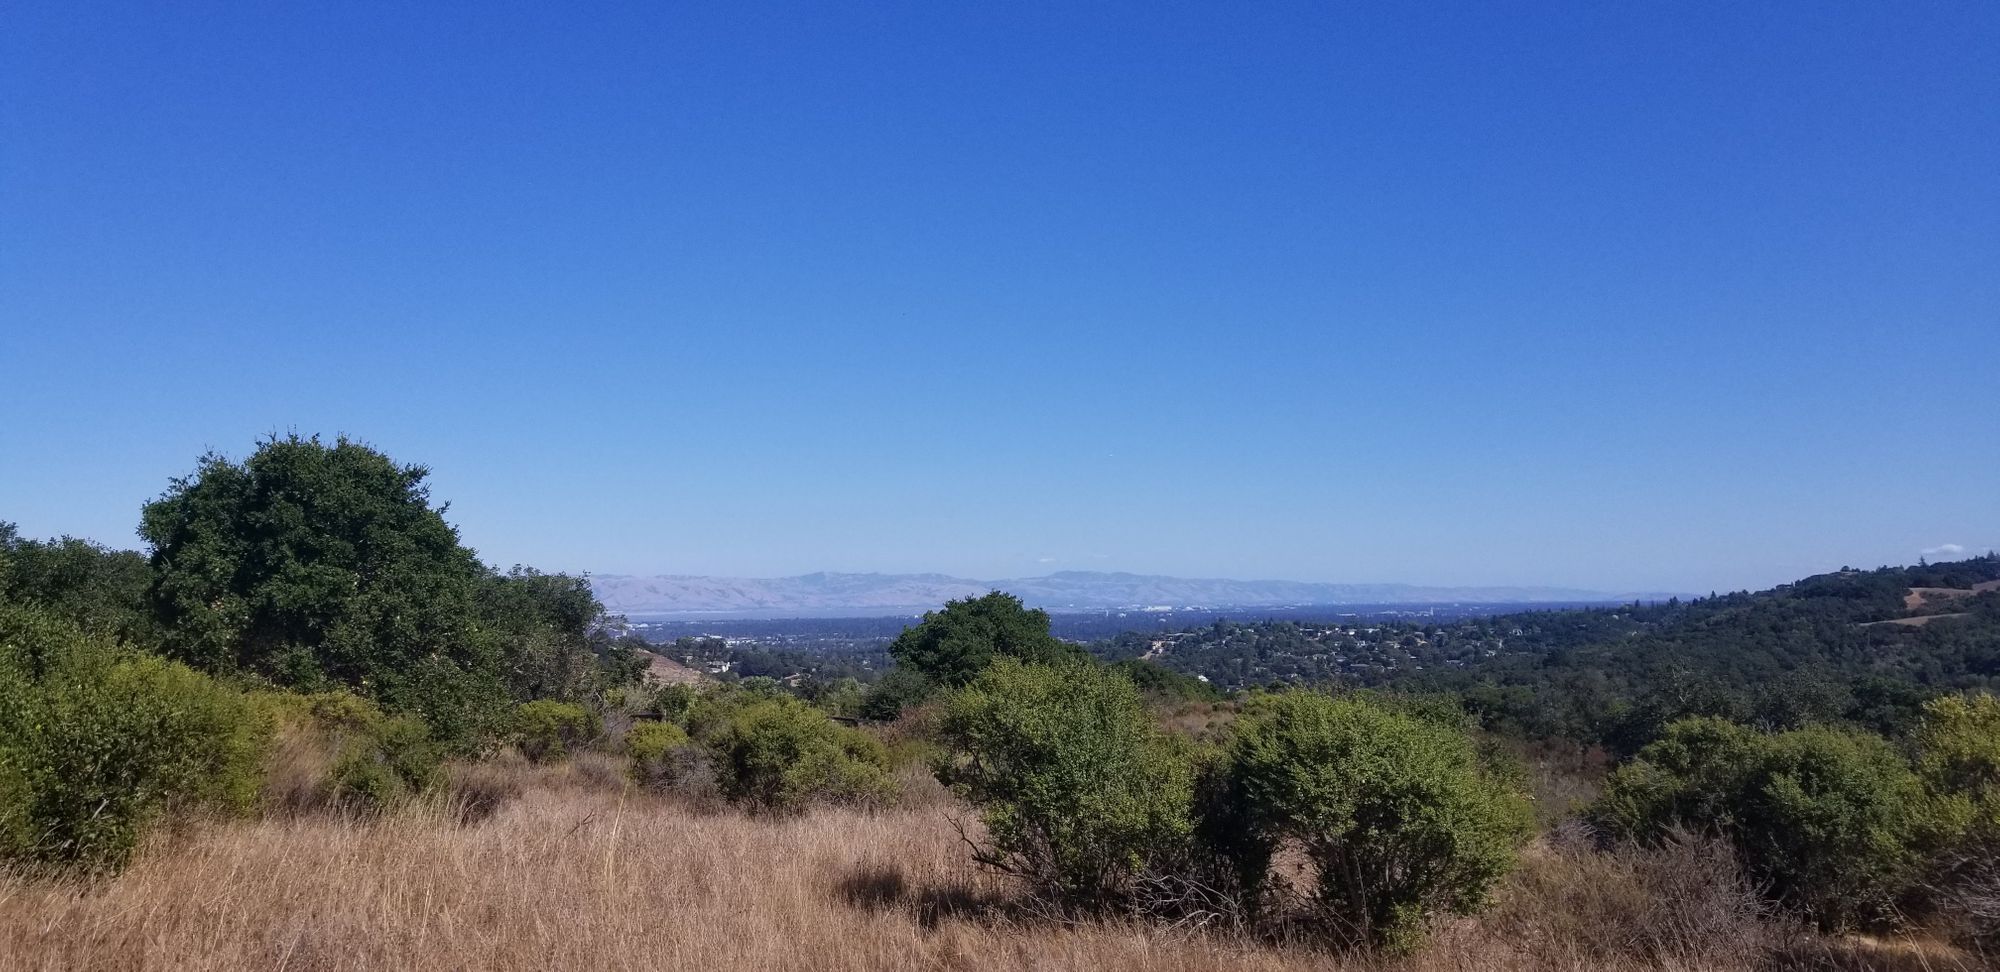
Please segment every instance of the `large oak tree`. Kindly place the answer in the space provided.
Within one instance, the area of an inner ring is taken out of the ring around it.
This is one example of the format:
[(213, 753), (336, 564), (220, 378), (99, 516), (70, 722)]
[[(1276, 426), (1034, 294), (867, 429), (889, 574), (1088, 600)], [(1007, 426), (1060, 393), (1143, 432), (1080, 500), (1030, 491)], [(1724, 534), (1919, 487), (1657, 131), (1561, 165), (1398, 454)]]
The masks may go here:
[(293, 685), (341, 683), (443, 722), (454, 721), (449, 711), (498, 692), (499, 653), (479, 632), (477, 594), (486, 570), (429, 498), (425, 466), (398, 464), (380, 452), (342, 437), (331, 443), (294, 435), (266, 440), (242, 463), (212, 453), (143, 510), (141, 535), (151, 546), (151, 602), (170, 652), (210, 670), (247, 670)]

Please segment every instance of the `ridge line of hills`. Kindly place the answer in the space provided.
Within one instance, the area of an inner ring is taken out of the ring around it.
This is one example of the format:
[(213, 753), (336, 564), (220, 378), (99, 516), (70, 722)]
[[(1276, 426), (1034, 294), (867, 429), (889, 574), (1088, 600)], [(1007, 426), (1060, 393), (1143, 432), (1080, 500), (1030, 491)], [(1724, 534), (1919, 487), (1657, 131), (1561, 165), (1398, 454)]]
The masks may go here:
[(1030, 606), (1058, 612), (1163, 607), (1241, 608), (1358, 604), (1409, 604), (1610, 603), (1666, 600), (1679, 594), (1664, 592), (1611, 592), (1553, 586), (1430, 586), (1395, 583), (1343, 584), (1293, 581), (1192, 578), (1119, 572), (1063, 571), (1038, 577), (981, 580), (936, 573), (896, 574), (823, 572), (779, 578), (601, 574), (590, 576), (592, 589), (610, 611), (631, 616), (764, 613), (773, 617), (870, 612), (889, 614), (931, 610), (951, 600), (1002, 589), (1019, 597)]

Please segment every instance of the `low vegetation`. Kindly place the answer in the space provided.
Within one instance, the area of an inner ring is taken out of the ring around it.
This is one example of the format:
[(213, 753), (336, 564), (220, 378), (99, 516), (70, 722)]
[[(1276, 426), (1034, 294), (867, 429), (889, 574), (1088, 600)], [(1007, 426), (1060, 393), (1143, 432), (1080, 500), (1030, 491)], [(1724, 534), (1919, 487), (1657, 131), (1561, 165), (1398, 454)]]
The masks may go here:
[(978, 861), (1024, 879), (1035, 893), (1066, 911), (1129, 911), (1144, 906), (1143, 891), (1170, 877), (1188, 859), (1194, 827), (1194, 761), (1153, 726), (1130, 681), (1084, 662), (1055, 667), (1024, 664), (1008, 657), (995, 663), (946, 701), (938, 733), (948, 755), (939, 765), (939, 778), (981, 811), (987, 838), (975, 850)]
[(0, 955), (37, 970), (187, 968), (221, 972), (468, 968), (528, 972), (552, 968), (828, 970), (1015, 970), (1315, 972), (1595, 972), (1607, 969), (1703, 970), (1709, 972), (1827, 969), (1971, 972), (1979, 960), (1923, 941), (1801, 939), (1770, 918), (1736, 873), (1727, 845), (1691, 839), (1653, 849), (1620, 846), (1607, 850), (1559, 836), (1529, 846), (1482, 916), (1446, 925), (1420, 953), (1389, 963), (1370, 956), (1129, 919), (1059, 920), (1017, 906), (1017, 885), (972, 861), (947, 816), (932, 808), (817, 808), (786, 817), (693, 812), (676, 799), (625, 793), (568, 765), (501, 762), (483, 787), (517, 791), (493, 814), (469, 825), (447, 811), (422, 809), (381, 817), (304, 816), (200, 825), (149, 846), (122, 874), (92, 881), (0, 877)]
[(285, 717), (287, 730), (314, 754), (290, 778), (296, 789), (289, 805), (294, 810), (336, 808), (346, 811), (382, 811), (402, 806), (429, 793), (439, 781), (444, 750), (423, 721), (407, 715), (391, 715), (370, 701), (345, 691), (337, 690), (302, 697), (274, 694), (267, 696)]
[(1933, 807), (1910, 764), (1883, 738), (1817, 727), (1770, 735), (1709, 718), (1673, 724), (1664, 738), (1643, 748), (1636, 759), (1613, 773), (1591, 816), (1610, 834), (1642, 840), (1655, 839), (1673, 827), (1711, 826), (1729, 839), (1753, 877), (1774, 899), (1828, 929), (1891, 921), (1898, 896), (1911, 885), (1924, 858), (1926, 840), (1941, 822), (1926, 818)]
[[(1261, 898), (1289, 890), (1310, 926), (1340, 942), (1374, 944), (1405, 952), (1415, 947), (1438, 916), (1473, 914), (1487, 903), (1489, 890), (1515, 866), (1517, 849), (1529, 838), (1532, 809), (1513, 781), (1485, 766), (1464, 731), (1389, 708), (1365, 698), (1291, 692), (1258, 701), (1236, 728), (1227, 756), (1225, 789), (1233, 800), (1218, 826), (1246, 887)], [(1273, 862), (1289, 851), (1308, 866), (1298, 888), (1284, 888)]]
[(246, 812), (258, 795), (260, 766), (270, 735), (265, 713), (246, 695), (175, 662), (131, 650), (65, 621), (21, 607), (0, 604), (0, 855), (17, 860), (101, 870), (122, 866), (148, 827), (170, 811)]
[(523, 703), (515, 708), (507, 724), (507, 736), (528, 759), (539, 761), (563, 758), (574, 748), (595, 737), (601, 729), (598, 717), (580, 705), (545, 699)]
[(712, 719), (702, 736), (719, 769), (720, 791), (726, 797), (755, 811), (789, 813), (817, 803), (870, 805), (888, 801), (896, 789), (888, 773), (887, 751), (879, 741), (864, 732), (831, 722), (825, 713), (788, 696), (746, 700)]
[[(1375, 688), (1298, 684), (1228, 693), (1145, 660), (1100, 661), (1049, 634), (1049, 617), (1000, 592), (947, 604), (904, 632), (879, 683), (751, 677), (663, 685), (579, 578), (479, 565), (422, 491), (423, 472), (349, 441), (272, 439), (241, 464), (213, 456), (144, 510), (147, 557), (0, 529), (0, 954), (38, 968), (486, 967), (1525, 969), (1973, 968), (1993, 958), (2000, 906), (2000, 698), (1953, 680), (1918, 698), (1790, 682), (1751, 708), (1724, 706), (1677, 676), (1623, 667), (1643, 703), (1607, 702), (1616, 718), (1566, 738), (1493, 717), (1496, 683)], [(1994, 572), (1985, 560), (1924, 571), (1940, 590)], [(1986, 590), (1947, 599), (1980, 611)], [(1783, 620), (1751, 599), (1742, 615)]]

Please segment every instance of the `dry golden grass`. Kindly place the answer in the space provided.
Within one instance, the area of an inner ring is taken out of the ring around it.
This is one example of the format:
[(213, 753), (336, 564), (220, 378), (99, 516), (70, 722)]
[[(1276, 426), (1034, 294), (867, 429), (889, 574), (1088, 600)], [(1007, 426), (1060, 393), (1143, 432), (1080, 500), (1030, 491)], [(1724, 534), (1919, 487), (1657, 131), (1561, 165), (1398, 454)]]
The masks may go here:
[[(1736, 970), (1756, 967), (1755, 942), (1731, 943), (1741, 924), (1696, 929), (1694, 950), (1649, 946), (1627, 951), (1598, 922), (1629, 919), (1631, 890), (1647, 883), (1628, 867), (1595, 874), (1588, 856), (1540, 851), (1492, 918), (1455, 924), (1423, 955), (1401, 962), (1334, 956), (1182, 930), (1113, 922), (1065, 926), (1010, 908), (1010, 887), (973, 868), (956, 833), (938, 806), (877, 813), (826, 810), (784, 821), (693, 810), (671, 801), (613, 790), (601, 767), (514, 765), (461, 773), (461, 792), (496, 794), (506, 802), (474, 821), (448, 807), (361, 820), (306, 815), (201, 825), (157, 839), (126, 874), (93, 886), (0, 877), (0, 967), (29, 970), (667, 969), (958, 970), (1203, 970), (1407, 969), (1413, 971), (1639, 968)], [(1609, 879), (1624, 896), (1609, 906), (1594, 905), (1589, 883)], [(1674, 914), (1707, 922), (1699, 900)]]

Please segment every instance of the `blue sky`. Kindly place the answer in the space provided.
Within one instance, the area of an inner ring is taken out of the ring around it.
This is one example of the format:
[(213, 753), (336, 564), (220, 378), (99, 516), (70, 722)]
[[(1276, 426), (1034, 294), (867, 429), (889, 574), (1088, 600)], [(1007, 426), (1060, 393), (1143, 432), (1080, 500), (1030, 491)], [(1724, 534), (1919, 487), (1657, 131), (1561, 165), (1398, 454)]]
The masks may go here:
[(1700, 591), (1764, 585), (1847, 563), (1907, 562), (1927, 548), (2000, 544), (2000, 4), (1440, 4), (110, 4), (15, 2), (0, 21), (0, 520), (131, 546), (138, 507), (210, 447), (241, 456), (270, 431), (346, 433), (435, 468), (435, 494), (487, 560), (573, 570), (771, 575), (818, 570), (944, 571), (989, 578), (1084, 568), (1339, 581), (1526, 583)]

